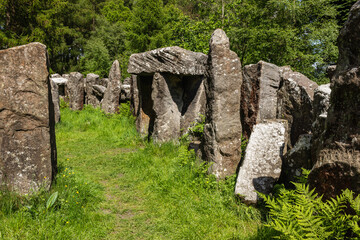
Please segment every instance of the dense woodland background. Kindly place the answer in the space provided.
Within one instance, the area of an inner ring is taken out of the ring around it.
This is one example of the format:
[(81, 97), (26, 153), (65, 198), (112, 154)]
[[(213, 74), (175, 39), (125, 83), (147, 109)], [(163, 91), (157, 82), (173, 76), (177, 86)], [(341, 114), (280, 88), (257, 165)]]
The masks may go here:
[(346, 19), (349, 9), (357, 0), (0, 0), (0, 49), (7, 48), (36, 41), (44, 43), (48, 48), (51, 64), (51, 72), (63, 73), (74, 71), (85, 73), (93, 72), (106, 76), (113, 60), (120, 59), (123, 77), (129, 76), (126, 72), (128, 58), (132, 53), (141, 52), (161, 47), (177, 45), (186, 49), (207, 53), (209, 40), (212, 32), (217, 28), (223, 28), (230, 38), (232, 50), (239, 55), (242, 65), (254, 63), (262, 60), (279, 65), (291, 65), (294, 70), (302, 72), (311, 79), (320, 83), (328, 81), (325, 76), (326, 66), (336, 63), (338, 53), (336, 42), (339, 30)]

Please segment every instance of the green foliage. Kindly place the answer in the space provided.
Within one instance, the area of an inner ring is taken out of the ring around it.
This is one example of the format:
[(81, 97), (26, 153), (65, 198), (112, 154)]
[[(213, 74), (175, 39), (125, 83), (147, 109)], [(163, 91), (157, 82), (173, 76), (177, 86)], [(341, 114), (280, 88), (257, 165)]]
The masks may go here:
[(360, 216), (359, 206), (360, 196), (354, 197), (354, 193), (348, 190), (343, 191), (343, 193), (335, 198), (330, 199), (326, 201), (322, 201), (322, 197), (318, 197), (314, 190), (310, 190), (308, 186), (304, 183), (294, 183), (296, 189), (292, 190), (288, 190), (283, 187), (278, 188), (278, 193), (275, 197), (269, 196), (259, 193), (264, 200), (269, 211), (270, 222), (265, 226), (278, 232), (278, 239), (357, 239), (360, 237), (358, 229)]
[(58, 192), (54, 192), (49, 198), (46, 203), (46, 208), (47, 210), (52, 207), (55, 203), (58, 197)]
[(59, 98), (60, 100), (60, 109), (70, 108), (69, 107), (69, 103), (64, 100), (63, 98)]

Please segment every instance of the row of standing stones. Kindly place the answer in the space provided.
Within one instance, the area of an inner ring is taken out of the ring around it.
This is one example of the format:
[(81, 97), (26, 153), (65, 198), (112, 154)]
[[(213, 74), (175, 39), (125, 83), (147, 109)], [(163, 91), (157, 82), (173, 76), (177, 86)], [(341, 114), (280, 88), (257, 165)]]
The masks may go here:
[[(0, 185), (23, 194), (31, 193), (42, 187), (49, 188), (57, 170), (56, 147), (54, 125), (60, 119), (59, 96), (69, 103), (71, 110), (82, 110), (84, 103), (99, 107), (108, 113), (116, 113), (120, 102), (130, 99), (138, 131), (159, 143), (178, 139), (194, 122), (199, 121), (199, 114), (205, 115), (204, 134), (200, 141), (198, 154), (206, 161), (212, 162), (209, 172), (220, 179), (238, 173), (235, 192), (241, 195), (246, 203), (255, 203), (259, 200), (256, 191), (270, 193), (274, 184), (279, 181), (288, 184), (301, 174), (301, 168), (312, 169), (309, 178), (310, 185), (326, 198), (333, 197), (346, 187), (360, 194), (360, 48), (357, 43), (360, 39), (360, 0), (352, 8), (348, 19), (339, 36), (339, 60), (336, 68), (332, 66), (328, 72), (332, 83), (319, 86), (300, 73), (294, 72), (288, 67), (280, 67), (263, 61), (242, 67), (238, 57), (230, 48), (229, 40), (224, 31), (216, 29), (211, 38), (209, 54), (196, 53), (177, 47), (170, 47), (131, 55), (127, 71), (133, 75), (122, 83), (118, 60), (113, 63), (108, 79), (100, 79), (98, 75), (88, 74), (85, 79), (79, 72), (62, 75), (54, 74), (49, 79), (47, 48), (39, 42), (0, 51), (0, 160)], [(248, 141), (245, 157), (241, 158), (241, 139), (243, 135)]]

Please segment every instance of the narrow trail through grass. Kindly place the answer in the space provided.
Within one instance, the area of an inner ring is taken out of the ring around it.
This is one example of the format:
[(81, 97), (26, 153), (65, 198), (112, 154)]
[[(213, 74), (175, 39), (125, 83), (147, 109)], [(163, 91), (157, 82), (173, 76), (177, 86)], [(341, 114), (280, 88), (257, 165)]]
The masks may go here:
[[(62, 109), (60, 122), (56, 127), (59, 173), (50, 193), (45, 193), (29, 200), (20, 200), (19, 206), (25, 203), (31, 205), (31, 211), (13, 204), (9, 209), (9, 214), (0, 215), (0, 239), (270, 239), (261, 236), (261, 215), (257, 209), (243, 205), (233, 197), (234, 178), (218, 183), (213, 176), (206, 175), (206, 169), (184, 145), (167, 143), (160, 146), (142, 140), (136, 131), (133, 118), (128, 114), (128, 107), (124, 106), (120, 115), (106, 115), (99, 110), (87, 106), (84, 111), (74, 112), (68, 109)], [(46, 211), (42, 209), (49, 195), (55, 191), (59, 192), (59, 197), (53, 209)], [(18, 218), (22, 219), (22, 227), (18, 227)]]

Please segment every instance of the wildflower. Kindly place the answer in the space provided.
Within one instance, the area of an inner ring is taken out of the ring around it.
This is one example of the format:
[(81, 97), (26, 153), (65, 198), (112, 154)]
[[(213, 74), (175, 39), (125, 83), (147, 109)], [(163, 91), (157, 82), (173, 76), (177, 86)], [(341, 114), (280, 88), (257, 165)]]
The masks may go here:
[(68, 221), (65, 223), (68, 224), (70, 222)]
[(78, 204), (78, 202), (75, 203)]
[(66, 159), (69, 160), (69, 158)]
[(64, 177), (65, 177), (64, 173), (63, 176)]
[(66, 184), (65, 187), (68, 187)]
[(69, 176), (71, 174), (69, 171)]
[(76, 193), (79, 194), (78, 190)]
[(71, 173), (74, 174), (74, 172)]
[(46, 179), (46, 176), (44, 176), (44, 179)]

